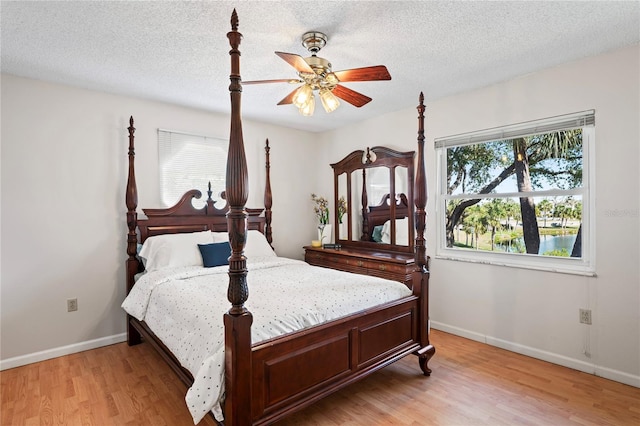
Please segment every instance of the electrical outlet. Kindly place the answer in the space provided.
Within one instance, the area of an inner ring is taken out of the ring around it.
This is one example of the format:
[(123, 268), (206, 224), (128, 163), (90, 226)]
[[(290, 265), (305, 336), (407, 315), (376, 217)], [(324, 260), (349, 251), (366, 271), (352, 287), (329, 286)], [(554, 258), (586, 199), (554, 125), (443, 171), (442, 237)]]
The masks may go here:
[(74, 299), (68, 299), (67, 302), (67, 308), (68, 312), (78, 311), (78, 303), (76, 298), (72, 298)]
[(591, 310), (589, 309), (582, 309), (582, 307), (579, 311), (579, 315), (580, 323), (591, 325), (592, 323), (592, 319)]

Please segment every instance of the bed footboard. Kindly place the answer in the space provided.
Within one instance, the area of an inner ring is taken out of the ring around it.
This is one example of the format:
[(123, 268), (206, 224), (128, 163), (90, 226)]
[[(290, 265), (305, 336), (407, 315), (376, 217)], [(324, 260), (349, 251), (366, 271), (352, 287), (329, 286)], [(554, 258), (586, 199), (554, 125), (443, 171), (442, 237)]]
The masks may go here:
[(419, 297), (412, 297), (393, 303), (382, 309), (371, 310), (285, 337), (268, 341), (254, 347), (252, 353), (252, 410), (253, 424), (269, 424), (322, 398), (397, 360), (402, 357), (420, 350), (419, 338), (420, 332), (419, 319), (420, 315)]

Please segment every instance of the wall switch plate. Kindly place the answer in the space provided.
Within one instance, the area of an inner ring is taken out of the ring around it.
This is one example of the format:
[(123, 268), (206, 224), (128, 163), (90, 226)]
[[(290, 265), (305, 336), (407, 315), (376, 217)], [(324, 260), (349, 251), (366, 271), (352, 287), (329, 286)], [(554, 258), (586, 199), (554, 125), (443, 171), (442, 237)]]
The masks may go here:
[(68, 299), (67, 302), (67, 308), (68, 312), (78, 311), (78, 303), (76, 298), (72, 298), (74, 299)]
[(591, 310), (587, 309), (582, 309), (582, 307), (579, 311), (580, 318), (580, 323), (585, 324), (591, 325), (592, 323), (592, 319)]

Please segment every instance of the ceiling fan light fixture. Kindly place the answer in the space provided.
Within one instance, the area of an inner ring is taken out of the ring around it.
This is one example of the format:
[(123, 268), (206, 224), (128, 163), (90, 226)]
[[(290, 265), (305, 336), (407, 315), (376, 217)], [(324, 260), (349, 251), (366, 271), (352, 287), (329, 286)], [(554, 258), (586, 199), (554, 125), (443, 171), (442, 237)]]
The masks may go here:
[(308, 103), (309, 99), (313, 99), (314, 96), (312, 88), (308, 85), (304, 83), (297, 91), (293, 98), (293, 104), (297, 107), (301, 109)]
[(330, 73), (328, 73), (325, 78), (326, 82), (332, 85), (335, 85), (339, 83), (339, 80), (336, 75), (332, 72)]
[(311, 96), (310, 96), (305, 104), (300, 107), (299, 108), (299, 112), (304, 116), (312, 116), (314, 112), (315, 106), (315, 98), (313, 94), (313, 92), (311, 92)]
[(339, 107), (340, 103), (337, 97), (328, 89), (321, 89), (319, 92), (320, 99), (324, 108), (327, 113), (330, 113), (334, 111)]
[(370, 102), (371, 98), (363, 94), (343, 86), (342, 83), (366, 81), (373, 81), (390, 80), (391, 76), (384, 65), (379, 65), (349, 69), (333, 72), (331, 62), (316, 55), (326, 44), (328, 39), (326, 34), (316, 31), (309, 31), (302, 36), (303, 45), (312, 55), (308, 57), (303, 57), (297, 54), (276, 51), (275, 54), (294, 68), (298, 75), (298, 79), (279, 79), (248, 81), (243, 81), (242, 84), (275, 83), (289, 83), (296, 84), (301, 83), (300, 87), (294, 89), (276, 105), (294, 104), (303, 116), (312, 116), (315, 106), (315, 92), (317, 91), (326, 112), (331, 113), (340, 106), (340, 100), (359, 108)]

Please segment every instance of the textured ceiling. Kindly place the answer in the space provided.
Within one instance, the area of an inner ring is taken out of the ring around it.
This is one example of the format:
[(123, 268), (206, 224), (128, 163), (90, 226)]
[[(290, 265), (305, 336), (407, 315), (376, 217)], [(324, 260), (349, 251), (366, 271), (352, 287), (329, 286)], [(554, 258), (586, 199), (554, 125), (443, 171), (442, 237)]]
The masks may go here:
[(318, 102), (314, 117), (301, 117), (293, 106), (275, 106), (293, 88), (285, 83), (243, 87), (243, 117), (309, 131), (322, 131), (415, 105), (422, 90), (427, 101), (491, 84), (577, 59), (640, 42), (640, 3), (635, 1), (540, 1), (454, 1), (235, 1), (123, 1), (1, 2), (1, 68), (4, 73), (219, 112), (229, 113), (229, 45), (226, 37), (231, 11), (236, 8), (240, 22), (239, 31), (243, 33), (241, 71), (243, 80), (296, 78), (295, 70), (274, 54), (274, 50), (309, 56), (299, 39), (305, 31), (316, 30), (326, 33), (330, 40), (318, 55), (329, 59), (336, 70), (383, 64), (388, 67), (392, 81), (347, 83), (343, 85), (372, 97), (373, 101), (359, 109), (343, 102), (339, 110), (327, 115)]

